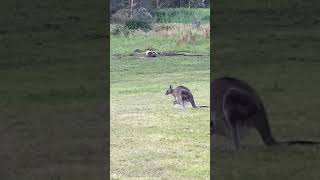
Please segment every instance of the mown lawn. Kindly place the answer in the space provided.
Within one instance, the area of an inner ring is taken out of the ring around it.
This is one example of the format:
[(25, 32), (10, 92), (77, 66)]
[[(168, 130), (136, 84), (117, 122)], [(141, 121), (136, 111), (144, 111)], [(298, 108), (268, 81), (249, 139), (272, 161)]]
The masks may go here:
[(164, 95), (170, 84), (174, 86), (183, 85), (191, 89), (197, 105), (209, 105), (209, 76), (210, 67), (209, 56), (195, 57), (186, 57), (182, 56), (149, 58), (135, 58), (128, 55), (136, 49), (144, 50), (149, 49), (155, 49), (159, 51), (183, 51), (209, 54), (209, 39), (199, 37), (194, 43), (183, 43), (182, 47), (177, 47), (175, 40), (180, 36), (169, 38), (157, 38), (147, 35), (133, 35), (129, 37), (117, 36), (111, 36), (111, 179), (141, 179), (209, 179), (209, 154), (210, 148), (209, 125), (209, 108), (193, 109), (189, 106), (183, 110), (174, 106), (172, 97)]

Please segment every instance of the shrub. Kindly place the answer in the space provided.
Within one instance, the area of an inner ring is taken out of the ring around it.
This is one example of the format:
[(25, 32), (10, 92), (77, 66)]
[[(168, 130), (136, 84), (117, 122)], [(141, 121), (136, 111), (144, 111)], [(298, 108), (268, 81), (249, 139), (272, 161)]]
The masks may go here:
[(111, 22), (114, 23), (124, 23), (130, 19), (130, 10), (128, 9), (121, 9), (119, 10), (111, 16)]
[[(111, 16), (111, 23), (124, 24), (125, 27), (130, 30), (137, 30), (139, 29), (143, 31), (148, 31), (152, 29), (152, 24), (154, 21), (154, 19), (150, 13), (145, 8), (141, 7), (140, 8), (134, 9), (132, 13), (132, 15), (130, 18), (130, 14), (131, 14), (129, 9), (121, 9)], [(124, 31), (123, 27), (120, 28), (120, 25), (118, 28), (114, 29), (114, 34), (119, 34), (120, 31)]]
[(151, 27), (151, 23), (149, 23), (146, 21), (137, 20), (133, 19), (129, 19), (131, 20), (128, 20), (125, 24), (126, 27), (131, 30), (136, 30), (141, 29), (141, 30), (146, 32), (147, 31), (151, 30), (152, 29)]
[(134, 10), (132, 15), (132, 19), (138, 20), (151, 22), (153, 21), (153, 17), (152, 16), (148, 11), (148, 10), (142, 7)]
[(118, 24), (119, 25), (117, 25), (112, 28), (111, 29), (111, 34), (117, 36), (121, 35), (121, 34), (125, 36), (128, 36), (130, 33), (130, 28), (129, 30), (126, 26)]

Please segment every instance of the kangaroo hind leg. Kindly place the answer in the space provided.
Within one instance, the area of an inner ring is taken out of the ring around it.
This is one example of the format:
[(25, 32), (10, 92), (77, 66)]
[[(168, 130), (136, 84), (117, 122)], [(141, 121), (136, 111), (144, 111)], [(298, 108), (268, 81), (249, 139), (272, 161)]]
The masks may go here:
[(232, 138), (233, 146), (236, 150), (239, 149), (240, 145), (240, 137), (239, 128), (240, 128), (238, 123), (234, 123), (233, 125), (232, 123), (231, 133), (232, 137), (230, 138)]
[(226, 121), (229, 131), (230, 132), (229, 137), (231, 140), (232, 144), (232, 148), (236, 150), (239, 149), (240, 145), (240, 125), (241, 127), (239, 116), (238, 118), (237, 114), (231, 107), (230, 109), (225, 107), (224, 110), (225, 121)]

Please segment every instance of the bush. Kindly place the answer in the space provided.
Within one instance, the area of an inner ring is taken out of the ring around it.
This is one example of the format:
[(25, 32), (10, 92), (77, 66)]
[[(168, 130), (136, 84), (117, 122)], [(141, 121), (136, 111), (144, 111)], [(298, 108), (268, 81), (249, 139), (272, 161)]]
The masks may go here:
[(152, 29), (151, 27), (151, 23), (150, 23), (146, 21), (137, 20), (133, 19), (131, 19), (125, 23), (125, 25), (128, 29), (132, 30), (136, 30), (141, 29), (141, 30), (146, 32), (147, 31), (151, 30)]
[(119, 10), (111, 16), (111, 22), (114, 23), (124, 23), (130, 19), (130, 10), (128, 9), (121, 9)]
[(125, 36), (128, 36), (130, 33), (130, 28), (129, 30), (126, 26), (122, 25), (119, 25), (119, 24), (117, 25), (111, 29), (111, 34), (117, 36), (121, 35), (121, 34)]
[[(147, 10), (147, 9), (141, 7), (141, 8), (134, 9), (132, 13), (132, 17), (130, 19), (130, 10), (128, 9), (121, 9), (114, 14), (112, 15), (111, 20), (112, 23), (123, 24), (127, 29), (128, 30), (137, 30), (139, 29), (144, 31), (148, 31), (152, 29), (152, 23), (154, 22), (154, 18), (152, 16)], [(118, 32), (124, 31), (123, 27), (118, 26), (118, 30), (116, 27), (114, 30), (114, 34), (121, 34)]]
[(152, 16), (148, 11), (148, 10), (142, 7), (141, 8), (135, 9), (133, 12), (132, 19), (144, 21), (152, 21), (153, 17)]

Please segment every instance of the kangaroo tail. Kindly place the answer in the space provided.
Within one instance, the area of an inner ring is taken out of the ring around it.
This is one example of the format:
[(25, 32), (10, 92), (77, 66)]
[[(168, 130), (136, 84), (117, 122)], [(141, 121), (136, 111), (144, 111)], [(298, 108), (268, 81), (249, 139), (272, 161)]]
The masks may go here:
[(191, 103), (193, 108), (198, 108), (193, 101)]
[(193, 98), (191, 98), (190, 102), (193, 108), (198, 108), (195, 103)]
[(281, 141), (280, 144), (291, 145), (319, 145), (320, 143), (319, 141), (309, 141), (299, 140), (295, 140), (293, 141)]
[(211, 106), (196, 106), (199, 108), (209, 108)]

